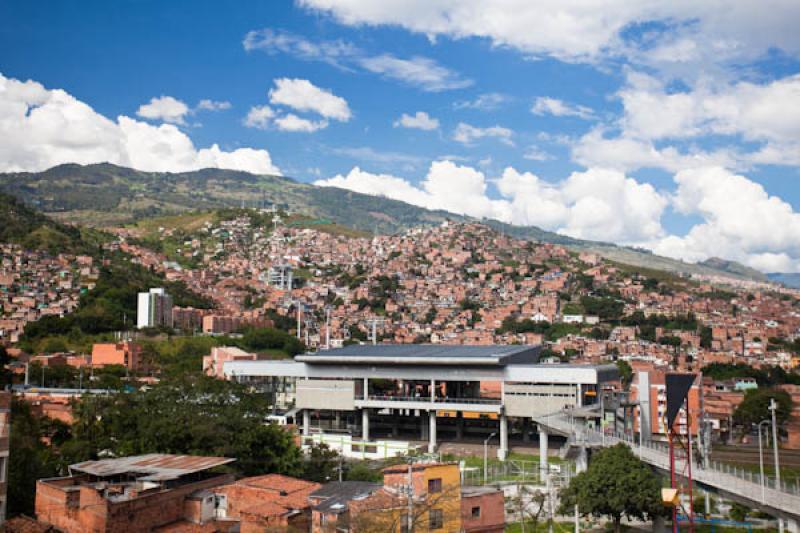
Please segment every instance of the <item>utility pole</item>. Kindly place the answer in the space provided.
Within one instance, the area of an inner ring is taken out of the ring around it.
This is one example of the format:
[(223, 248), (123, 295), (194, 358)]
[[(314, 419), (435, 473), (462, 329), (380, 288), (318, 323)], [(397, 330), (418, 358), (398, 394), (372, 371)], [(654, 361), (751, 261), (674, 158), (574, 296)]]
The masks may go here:
[(330, 305), (325, 307), (326, 315), (326, 349), (331, 349), (330, 340), (330, 321), (331, 309)]
[(302, 304), (300, 300), (295, 300), (295, 304), (297, 308), (297, 337), (299, 341), (301, 338), (301, 328)]
[(413, 517), (413, 473), (412, 475), (413, 467), (413, 460), (409, 460), (408, 468), (407, 481), (408, 486), (407, 491), (407, 533), (413, 533), (413, 526), (414, 522)]
[[(778, 445), (779, 437), (776, 414), (778, 406), (774, 398), (770, 398), (770, 402), (769, 409), (771, 413), (772, 430), (773, 436), (773, 445), (776, 481), (776, 488), (779, 492), (781, 489), (781, 477), (779, 461)], [(782, 518), (778, 516), (779, 533), (784, 533), (784, 523)]]

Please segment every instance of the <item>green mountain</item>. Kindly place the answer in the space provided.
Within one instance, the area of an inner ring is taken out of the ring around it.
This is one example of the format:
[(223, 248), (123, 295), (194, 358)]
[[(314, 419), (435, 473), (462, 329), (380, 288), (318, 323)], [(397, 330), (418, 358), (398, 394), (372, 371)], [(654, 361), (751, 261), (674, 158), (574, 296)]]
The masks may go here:
[(100, 242), (103, 237), (99, 232), (91, 230), (83, 230), (76, 227), (60, 223), (34, 210), (12, 195), (0, 193), (0, 242), (18, 244), (28, 249), (46, 251), (52, 253), (93, 254), (98, 251)]
[(757, 270), (746, 266), (740, 263), (715, 257), (713, 257), (698, 263), (700, 265), (705, 266), (741, 277), (762, 281), (769, 281), (768, 276)]
[[(80, 165), (65, 164), (37, 173), (0, 173), (0, 190), (14, 195), (56, 219), (98, 227), (127, 224), (151, 217), (201, 210), (246, 206), (251, 207), (275, 205), (317, 219), (320, 224), (332, 223), (371, 233), (395, 233), (416, 226), (438, 224), (446, 220), (468, 220), (470, 218), (439, 210), (429, 210), (399, 201), (330, 187), (319, 187), (282, 176), (258, 175), (238, 171), (210, 169), (179, 173), (144, 172), (109, 164)], [(562, 244), (576, 250), (592, 251), (610, 259), (637, 267), (655, 269), (684, 274), (721, 275), (743, 279), (765, 280), (764, 274), (731, 262), (693, 264), (654, 255), (648, 251), (606, 243), (579, 240), (531, 226), (516, 226), (494, 221), (483, 221), (496, 229), (519, 238)]]

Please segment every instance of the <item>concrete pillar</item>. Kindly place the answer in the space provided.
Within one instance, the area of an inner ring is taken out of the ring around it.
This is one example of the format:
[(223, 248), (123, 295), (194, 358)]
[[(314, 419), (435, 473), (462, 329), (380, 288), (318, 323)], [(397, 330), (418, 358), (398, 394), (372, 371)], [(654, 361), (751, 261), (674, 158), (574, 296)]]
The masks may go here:
[(461, 412), (457, 412), (456, 425), (456, 440), (462, 440), (464, 433), (464, 420), (463, 416)]
[(795, 519), (787, 519), (786, 522), (786, 530), (790, 533), (800, 533), (800, 526), (797, 520)]
[(581, 384), (576, 384), (576, 403), (577, 407), (582, 407), (583, 403), (582, 388)]
[(362, 409), (362, 441), (369, 441), (369, 410), (365, 408), (366, 409)]
[(432, 409), (429, 413), (429, 439), (428, 452), (433, 454), (436, 450), (437, 438), (436, 411)]
[(579, 473), (586, 471), (588, 468), (588, 449), (584, 446), (580, 446), (578, 452), (578, 456), (576, 460), (576, 472)]
[(310, 435), (310, 430), (311, 418), (309, 409), (303, 409), (303, 424), (302, 435), (306, 436)]
[(504, 462), (508, 454), (508, 443), (507, 418), (504, 413), (500, 415), (500, 445), (497, 453), (498, 459)]
[(334, 426), (337, 430), (341, 428), (341, 415), (339, 411), (335, 411), (334, 416)]
[(364, 378), (363, 381), (363, 400), (367, 400), (368, 398), (368, 378)]
[(530, 427), (528, 418), (523, 417), (521, 421), (522, 429), (522, 439), (524, 443), (530, 442)]
[(539, 427), (539, 445), (540, 467), (540, 472), (545, 473), (549, 470), (548, 461), (548, 434), (541, 425)]

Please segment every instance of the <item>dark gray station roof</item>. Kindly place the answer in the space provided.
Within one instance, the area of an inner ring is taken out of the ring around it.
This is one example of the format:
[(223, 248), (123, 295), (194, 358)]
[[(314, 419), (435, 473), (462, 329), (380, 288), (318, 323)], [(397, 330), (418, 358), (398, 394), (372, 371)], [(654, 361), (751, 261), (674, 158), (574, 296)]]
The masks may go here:
[(541, 346), (523, 345), (490, 345), (486, 346), (470, 345), (448, 345), (418, 344), (390, 345), (355, 345), (324, 351), (296, 356), (295, 361), (311, 364), (413, 365), (457, 365), (504, 366), (508, 364), (534, 364), (538, 362)]

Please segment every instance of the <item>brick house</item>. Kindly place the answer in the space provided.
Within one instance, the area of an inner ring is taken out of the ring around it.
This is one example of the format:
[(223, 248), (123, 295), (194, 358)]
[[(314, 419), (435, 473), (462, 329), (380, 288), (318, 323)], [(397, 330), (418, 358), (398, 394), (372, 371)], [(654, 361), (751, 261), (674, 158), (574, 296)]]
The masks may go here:
[(195, 513), (199, 506), (186, 504), (196, 495), (208, 489), (229, 483), (233, 480), (231, 475), (212, 473), (210, 469), (235, 461), (231, 458), (152, 454), (84, 462), (70, 466), (71, 476), (38, 480), (36, 487), (35, 512), (39, 521), (53, 526), (64, 533), (96, 533), (118, 531), (129, 533), (144, 533), (178, 522), (199, 524), (205, 518), (213, 520), (214, 499), (201, 499), (206, 506), (206, 513)]

